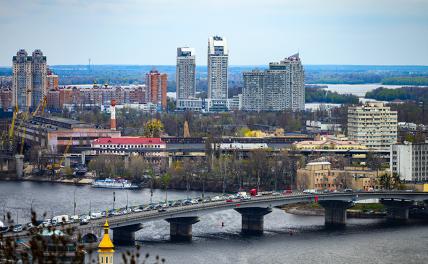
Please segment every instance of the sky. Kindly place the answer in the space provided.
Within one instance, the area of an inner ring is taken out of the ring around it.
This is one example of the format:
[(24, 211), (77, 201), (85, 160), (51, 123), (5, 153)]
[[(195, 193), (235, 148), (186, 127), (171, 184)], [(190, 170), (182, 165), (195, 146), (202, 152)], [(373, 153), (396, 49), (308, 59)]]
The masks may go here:
[(35, 49), (42, 49), (50, 65), (67, 64), (87, 64), (89, 58), (95, 64), (175, 65), (176, 47), (187, 46), (196, 48), (197, 65), (206, 65), (208, 36), (218, 35), (226, 38), (229, 45), (231, 65), (264, 65), (299, 52), (304, 64), (396, 65), (428, 65), (428, 0), (13, 0), (0, 0), (0, 66), (12, 66), (12, 57), (22, 47), (30, 53)]

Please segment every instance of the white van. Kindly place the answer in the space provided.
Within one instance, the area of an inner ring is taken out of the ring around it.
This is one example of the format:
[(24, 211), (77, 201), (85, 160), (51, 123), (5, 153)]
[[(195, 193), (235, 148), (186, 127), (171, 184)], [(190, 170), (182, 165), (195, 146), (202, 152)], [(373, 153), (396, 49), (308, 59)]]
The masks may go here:
[(102, 218), (102, 213), (100, 212), (94, 212), (96, 213), (91, 213), (91, 219), (98, 219)]
[(57, 216), (54, 216), (52, 219), (52, 225), (57, 225), (69, 223), (70, 219), (68, 215), (61, 215)]
[(302, 192), (308, 194), (313, 194), (317, 193), (317, 190), (315, 189), (306, 189)]

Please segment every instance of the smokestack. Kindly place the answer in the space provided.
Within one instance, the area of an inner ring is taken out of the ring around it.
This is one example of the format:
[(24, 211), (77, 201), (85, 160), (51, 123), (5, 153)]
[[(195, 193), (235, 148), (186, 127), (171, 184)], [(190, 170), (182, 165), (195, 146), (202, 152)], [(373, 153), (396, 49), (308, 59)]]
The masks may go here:
[(110, 109), (111, 115), (111, 130), (116, 130), (116, 121), (115, 112), (116, 100), (112, 99), (114, 100), (111, 100), (111, 105)]

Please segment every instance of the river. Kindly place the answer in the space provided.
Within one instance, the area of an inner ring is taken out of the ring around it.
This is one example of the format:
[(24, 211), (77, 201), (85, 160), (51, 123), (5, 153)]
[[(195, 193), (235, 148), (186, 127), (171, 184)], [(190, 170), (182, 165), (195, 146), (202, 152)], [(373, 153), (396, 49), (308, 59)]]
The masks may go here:
[[(189, 243), (174, 243), (169, 241), (169, 225), (164, 221), (146, 223), (141, 231), (135, 235), (141, 247), (141, 254), (149, 253), (153, 256), (158, 255), (166, 259), (166, 263), (217, 263), (243, 263), (247, 264), (258, 263), (426, 263), (428, 258), (428, 222), (412, 221), (402, 225), (392, 225), (381, 219), (349, 219), (346, 228), (338, 230), (324, 229), (323, 217), (294, 216), (276, 208), (272, 213), (265, 216), (265, 234), (259, 237), (245, 237), (240, 234), (240, 215), (232, 210), (218, 212), (200, 217), (201, 221), (193, 226), (193, 241)], [(112, 207), (112, 190), (93, 189), (89, 186), (77, 186), (43, 183), (21, 182), (0, 182), (0, 210), (6, 210), (19, 215), (19, 222), (25, 222), (29, 216), (29, 210), (33, 200), (33, 207), (38, 213), (47, 212), (48, 216), (73, 212), (73, 197), (76, 192), (77, 213), (88, 213), (90, 203), (93, 211)], [(126, 193), (128, 193), (128, 204), (133, 205), (150, 202), (150, 190), (124, 191), (119, 189), (116, 193), (116, 207), (126, 206)], [(135, 249), (131, 247), (118, 247), (115, 256), (115, 263), (121, 263), (121, 253)], [(174, 199), (187, 197), (185, 191), (169, 191), (168, 198)], [(156, 190), (153, 195), (155, 202), (164, 199), (164, 191)], [(198, 196), (200, 192), (191, 192), (190, 196)], [(222, 222), (226, 223), (224, 227), (220, 226)]]
[(392, 89), (400, 88), (401, 87), (406, 86), (404, 85), (385, 85), (378, 83), (380, 84), (318, 84), (316, 85), (328, 86), (328, 88), (323, 88), (326, 90), (332, 91), (341, 94), (351, 94), (355, 95), (359, 97), (365, 97), (366, 93), (375, 89), (381, 87)]

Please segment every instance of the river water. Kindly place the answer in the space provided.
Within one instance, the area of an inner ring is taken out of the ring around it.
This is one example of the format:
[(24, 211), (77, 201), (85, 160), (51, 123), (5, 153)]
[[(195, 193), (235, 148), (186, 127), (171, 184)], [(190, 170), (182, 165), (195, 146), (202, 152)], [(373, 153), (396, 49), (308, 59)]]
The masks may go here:
[[(272, 213), (265, 216), (265, 234), (259, 237), (245, 237), (240, 234), (240, 215), (232, 210), (218, 212), (200, 217), (200, 222), (193, 226), (193, 241), (189, 243), (174, 243), (169, 241), (169, 225), (164, 221), (157, 221), (144, 224), (144, 228), (135, 235), (141, 247), (140, 254), (148, 253), (152, 256), (158, 255), (166, 259), (166, 263), (242, 263), (246, 264), (259, 263), (428, 263), (428, 222), (414, 221), (400, 225), (393, 225), (381, 219), (349, 219), (346, 228), (339, 230), (324, 229), (323, 217), (294, 216), (276, 208)], [(88, 213), (90, 203), (93, 211), (112, 207), (112, 190), (100, 189), (93, 189), (89, 186), (73, 186), (44, 183), (18, 182), (0, 182), (0, 210), (6, 210), (18, 215), (18, 221), (22, 223), (28, 220), (31, 201), (37, 213), (47, 212), (48, 216), (73, 212), (73, 197), (76, 192), (77, 213)], [(128, 193), (128, 205), (134, 205), (150, 202), (150, 190), (126, 191), (116, 190), (116, 207), (126, 206), (126, 193)], [(136, 249), (132, 247), (118, 247), (115, 257), (116, 263), (121, 263), (121, 253)], [(169, 199), (186, 198), (186, 192), (177, 191), (169, 191)], [(154, 201), (164, 200), (164, 192), (157, 189), (154, 193)], [(197, 192), (192, 192), (190, 196), (201, 195)], [(222, 222), (226, 223), (224, 227), (220, 226)]]
[(405, 85), (393, 85), (373, 84), (317, 84), (320, 85), (328, 86), (328, 88), (323, 88), (326, 90), (332, 91), (341, 94), (351, 94), (355, 95), (359, 97), (364, 97), (366, 93), (375, 89), (381, 87), (392, 89), (403, 87)]

